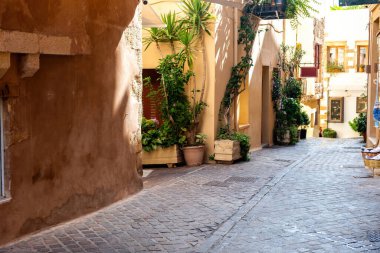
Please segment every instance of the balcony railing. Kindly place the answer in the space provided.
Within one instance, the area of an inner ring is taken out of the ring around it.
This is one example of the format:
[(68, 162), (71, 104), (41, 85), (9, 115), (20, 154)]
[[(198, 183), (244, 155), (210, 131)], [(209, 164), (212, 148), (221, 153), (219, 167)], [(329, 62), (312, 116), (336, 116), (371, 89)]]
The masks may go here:
[(301, 88), (302, 88), (302, 102), (321, 99), (323, 98), (323, 84), (321, 83), (308, 83), (305, 81), (304, 81)]
[(255, 6), (251, 11), (253, 14), (263, 19), (283, 19), (285, 18), (285, 14), (287, 3), (286, 5), (286, 0), (264, 0), (263, 2), (258, 5)]

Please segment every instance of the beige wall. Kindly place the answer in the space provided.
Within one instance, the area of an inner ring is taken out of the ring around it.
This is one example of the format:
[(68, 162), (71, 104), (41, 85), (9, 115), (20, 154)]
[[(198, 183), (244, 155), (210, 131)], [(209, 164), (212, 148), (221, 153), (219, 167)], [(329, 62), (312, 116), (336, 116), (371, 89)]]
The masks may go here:
[[(7, 84), (11, 95), (3, 101), (5, 144), (6, 199), (0, 199), (0, 245), (15, 238), (93, 211), (136, 192), (142, 188), (142, 181), (137, 171), (140, 167), (140, 158), (141, 76), (140, 66), (141, 58), (141, 22), (138, 9), (134, 12), (139, 1), (110, 1), (43, 0), (39, 1), (3, 0), (0, 4), (0, 30), (7, 33), (7, 41), (1, 41), (0, 51), (11, 54), (11, 66), (0, 80), (0, 89), (3, 90)], [(25, 62), (25, 54), (41, 54), (34, 59), (39, 63), (33, 65)], [(46, 45), (41, 38), (53, 37), (64, 43)], [(28, 77), (22, 78), (20, 70), (28, 71)], [(31, 73), (30, 66), (36, 69)]]

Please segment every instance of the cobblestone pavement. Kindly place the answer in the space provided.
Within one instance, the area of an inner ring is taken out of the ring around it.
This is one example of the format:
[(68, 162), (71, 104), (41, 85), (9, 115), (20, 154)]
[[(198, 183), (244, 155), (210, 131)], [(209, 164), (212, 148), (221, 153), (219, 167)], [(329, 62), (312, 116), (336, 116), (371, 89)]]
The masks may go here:
[(250, 162), (231, 165), (206, 165), (192, 169), (177, 168), (160, 180), (159, 170), (146, 179), (148, 187), (138, 194), (95, 213), (26, 238), (0, 249), (0, 252), (145, 252), (151, 251), (168, 252), (345, 252), (368, 251), (380, 252), (380, 242), (369, 242), (380, 240), (380, 178), (365, 178), (369, 173), (362, 165), (359, 140), (340, 140), (312, 139), (291, 147), (265, 149), (253, 153)]

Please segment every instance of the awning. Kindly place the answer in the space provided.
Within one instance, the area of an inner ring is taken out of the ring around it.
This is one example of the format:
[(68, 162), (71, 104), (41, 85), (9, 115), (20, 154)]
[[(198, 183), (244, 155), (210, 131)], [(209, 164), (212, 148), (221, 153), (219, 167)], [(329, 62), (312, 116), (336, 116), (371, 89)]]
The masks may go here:
[(154, 10), (151, 5), (147, 4), (148, 5), (143, 5), (142, 14), (142, 23), (143, 27), (147, 28), (152, 27), (165, 27), (165, 25), (157, 14)]
[(205, 0), (205, 1), (226, 6), (237, 8), (241, 10), (243, 9), (245, 0)]

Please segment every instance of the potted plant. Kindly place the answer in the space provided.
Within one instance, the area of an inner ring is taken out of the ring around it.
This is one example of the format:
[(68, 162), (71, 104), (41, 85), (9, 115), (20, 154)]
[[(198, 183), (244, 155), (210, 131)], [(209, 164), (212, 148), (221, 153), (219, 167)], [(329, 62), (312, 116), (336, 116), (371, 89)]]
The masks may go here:
[(206, 134), (199, 133), (197, 134), (196, 135), (196, 139), (194, 145), (187, 145), (183, 147), (182, 148), (186, 164), (189, 166), (198, 166), (202, 164), (204, 159)]
[(171, 129), (167, 122), (165, 122), (160, 126), (158, 121), (155, 119), (148, 119), (142, 118), (141, 128), (142, 136), (142, 165), (162, 164), (166, 164), (169, 168), (173, 167), (177, 164), (183, 162), (182, 154), (181, 153), (176, 139), (171, 131)]
[(304, 111), (302, 111), (301, 114), (301, 126), (300, 135), (300, 139), (306, 139), (307, 135), (307, 128), (310, 123), (310, 120), (307, 113)]
[(219, 131), (218, 138), (215, 142), (215, 153), (213, 159), (218, 162), (228, 163), (232, 163), (232, 162), (241, 158), (242, 160), (247, 161), (249, 160), (249, 154), (250, 144), (249, 137), (245, 134), (237, 132), (231, 132), (220, 129)]
[(182, 149), (185, 157), (186, 164), (190, 166), (199, 165), (203, 163), (205, 148), (205, 135), (198, 132), (202, 114), (203, 111), (207, 105), (205, 101), (206, 82), (207, 74), (207, 66), (206, 45), (205, 40), (207, 35), (211, 35), (209, 27), (214, 17), (211, 15), (210, 10), (211, 4), (202, 0), (183, 0), (182, 10), (186, 17), (182, 21), (182, 26), (184, 30), (179, 37), (182, 47), (180, 54), (183, 54), (186, 58), (186, 62), (188, 69), (193, 70), (193, 60), (194, 44), (199, 41), (202, 47), (203, 65), (202, 77), (200, 87), (197, 86), (196, 77), (191, 78), (191, 82), (189, 82), (191, 94), (189, 105), (189, 123), (186, 128), (183, 129), (186, 135), (186, 140)]
[(356, 132), (358, 132), (362, 137), (363, 135), (363, 141), (366, 142), (366, 138), (367, 122), (367, 117), (366, 113), (360, 113), (358, 116), (351, 121), (349, 121), (349, 124), (352, 129)]

